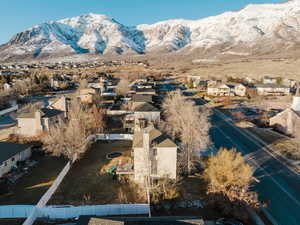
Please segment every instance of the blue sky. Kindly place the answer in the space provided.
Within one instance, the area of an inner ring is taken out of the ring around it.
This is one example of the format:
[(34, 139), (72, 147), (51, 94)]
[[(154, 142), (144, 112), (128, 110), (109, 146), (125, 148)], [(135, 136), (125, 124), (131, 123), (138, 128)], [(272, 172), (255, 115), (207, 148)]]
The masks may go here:
[(154, 23), (163, 20), (177, 18), (192, 19), (196, 19), (219, 14), (226, 11), (233, 11), (238, 10), (249, 4), (276, 3), (284, 2), (287, 0), (1, 0), (0, 7), (1, 11), (0, 16), (0, 44), (7, 41), (16, 33), (38, 24), (51, 20), (56, 20), (80, 15), (92, 12), (92, 13), (103, 14), (107, 15), (126, 25), (135, 25), (145, 23)]

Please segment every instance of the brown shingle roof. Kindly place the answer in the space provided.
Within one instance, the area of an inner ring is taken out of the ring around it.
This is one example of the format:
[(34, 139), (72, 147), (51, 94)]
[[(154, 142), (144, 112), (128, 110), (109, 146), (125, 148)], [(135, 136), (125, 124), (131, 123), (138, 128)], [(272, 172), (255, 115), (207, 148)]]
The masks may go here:
[(142, 104), (137, 106), (137, 107), (134, 108), (134, 111), (137, 112), (159, 112), (160, 110), (156, 108), (156, 107), (149, 103), (146, 102)]
[[(155, 147), (164, 148), (173, 147), (177, 147), (177, 145), (167, 137), (160, 132), (160, 131), (155, 128), (151, 127), (149, 127), (145, 129), (149, 132), (150, 140), (150, 141), (154, 148)], [(139, 131), (134, 133), (133, 142), (133, 148), (142, 148), (143, 146), (143, 131)]]
[(135, 102), (152, 102), (152, 95), (138, 94), (134, 94), (132, 97), (132, 101)]

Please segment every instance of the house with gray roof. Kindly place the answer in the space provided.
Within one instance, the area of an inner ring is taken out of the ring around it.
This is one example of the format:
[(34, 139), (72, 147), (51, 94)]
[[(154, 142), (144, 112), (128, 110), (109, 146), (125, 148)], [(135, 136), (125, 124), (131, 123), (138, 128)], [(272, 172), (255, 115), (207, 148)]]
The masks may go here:
[(143, 94), (156, 95), (156, 91), (152, 88), (137, 88), (136, 90), (136, 94)]
[(151, 104), (151, 103), (146, 102), (136, 106), (133, 110), (134, 118), (135, 129), (139, 130), (140, 125), (141, 121), (145, 121), (148, 123), (156, 123), (160, 121), (160, 110)]
[(134, 108), (144, 103), (152, 103), (153, 101), (153, 97), (152, 95), (144, 94), (134, 94), (132, 97), (131, 102), (132, 100), (132, 108)]
[(17, 167), (17, 163), (20, 161), (24, 161), (31, 157), (31, 146), (26, 144), (19, 144), (8, 142), (0, 142), (0, 177), (9, 172), (13, 169), (11, 168)]
[(295, 96), (293, 96), (293, 101), (291, 107), (288, 108), (274, 116), (270, 118), (270, 126), (275, 128), (277, 130), (285, 134), (294, 136), (295, 137), (299, 137), (300, 131), (300, 89), (298, 88)]
[(134, 166), (134, 172), (135, 180), (142, 183), (147, 175), (149, 175), (149, 170), (151, 178), (158, 178), (167, 177), (172, 179), (176, 179), (177, 169), (177, 145), (170, 139), (165, 135), (151, 125), (143, 128), (139, 131), (135, 131), (133, 138), (133, 144)]

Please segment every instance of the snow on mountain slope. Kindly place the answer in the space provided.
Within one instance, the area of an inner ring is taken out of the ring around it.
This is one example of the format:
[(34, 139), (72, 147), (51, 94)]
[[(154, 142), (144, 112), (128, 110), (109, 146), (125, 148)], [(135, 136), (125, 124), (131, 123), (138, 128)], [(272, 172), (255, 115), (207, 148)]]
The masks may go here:
[(57, 21), (52, 21), (39, 25), (17, 34), (5, 45), (0, 46), (0, 57), (5, 60), (23, 57), (29, 57), (58, 56), (89, 53), (104, 54), (125, 54), (129, 53), (140, 54), (156, 52), (177, 52), (182, 51), (189, 52), (196, 49), (206, 50), (216, 48), (215, 54), (223, 55), (227, 52), (239, 52), (240, 55), (248, 55), (257, 52), (270, 52), (280, 49), (290, 48), (300, 43), (300, 0), (295, 0), (280, 4), (249, 5), (240, 11), (234, 12), (227, 12), (220, 15), (198, 20), (189, 20), (177, 19), (164, 21), (149, 25), (145, 24), (134, 27), (125, 26), (110, 18), (104, 15), (89, 14)]

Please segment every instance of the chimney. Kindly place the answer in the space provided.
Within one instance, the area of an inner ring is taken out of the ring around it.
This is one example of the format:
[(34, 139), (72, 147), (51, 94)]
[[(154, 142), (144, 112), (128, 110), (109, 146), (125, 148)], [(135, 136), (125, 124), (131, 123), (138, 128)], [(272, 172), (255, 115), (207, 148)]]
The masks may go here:
[(298, 87), (296, 91), (296, 93), (294, 97), (293, 98), (292, 109), (293, 110), (296, 112), (300, 112), (300, 88)]
[(145, 176), (149, 175), (148, 176), (152, 173), (149, 171), (151, 171), (150, 152), (150, 138), (149, 131), (145, 129), (143, 129), (143, 148), (144, 166), (144, 170), (143, 175)]

